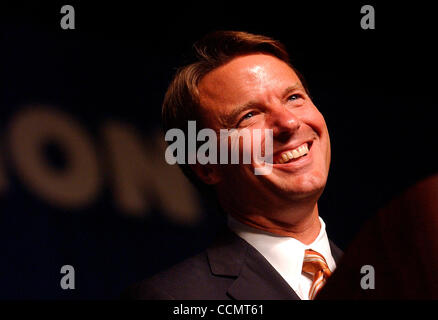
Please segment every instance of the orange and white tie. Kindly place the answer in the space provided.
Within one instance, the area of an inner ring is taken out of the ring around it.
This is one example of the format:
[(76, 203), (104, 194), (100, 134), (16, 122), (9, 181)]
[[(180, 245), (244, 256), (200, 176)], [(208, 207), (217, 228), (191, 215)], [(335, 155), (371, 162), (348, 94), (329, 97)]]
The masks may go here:
[(311, 249), (307, 249), (309, 250), (305, 250), (305, 254), (303, 262), (302, 272), (310, 277), (313, 281), (308, 296), (310, 300), (313, 300), (320, 290), (324, 285), (331, 274), (331, 272), (324, 257), (319, 253)]

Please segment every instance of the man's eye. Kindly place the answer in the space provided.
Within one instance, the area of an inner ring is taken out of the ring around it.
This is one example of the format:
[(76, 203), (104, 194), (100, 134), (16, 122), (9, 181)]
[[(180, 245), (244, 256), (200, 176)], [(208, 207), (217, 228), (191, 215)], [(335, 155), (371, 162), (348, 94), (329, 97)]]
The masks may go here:
[(243, 116), (242, 120), (252, 118), (250, 117), (254, 116), (254, 113), (252, 112), (251, 112), (247, 113), (247, 114)]
[(249, 112), (245, 114), (239, 121), (237, 125), (238, 126), (245, 120), (247, 120), (251, 118), (255, 115), (255, 112)]
[(291, 101), (296, 100), (301, 97), (300, 96), (299, 94), (295, 94), (291, 95), (288, 99), (289, 100), (293, 100)]

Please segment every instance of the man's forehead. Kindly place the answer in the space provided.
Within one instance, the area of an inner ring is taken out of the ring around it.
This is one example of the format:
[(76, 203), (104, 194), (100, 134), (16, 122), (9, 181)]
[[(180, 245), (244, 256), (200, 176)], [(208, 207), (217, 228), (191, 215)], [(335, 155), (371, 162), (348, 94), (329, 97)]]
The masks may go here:
[(253, 54), (235, 58), (226, 64), (213, 70), (203, 77), (199, 85), (199, 91), (201, 100), (219, 100), (223, 102), (228, 99), (233, 100), (243, 99), (246, 95), (250, 95), (262, 90), (284, 90), (287, 86), (291, 86), (300, 81), (293, 69), (287, 64), (278, 58), (264, 54)]

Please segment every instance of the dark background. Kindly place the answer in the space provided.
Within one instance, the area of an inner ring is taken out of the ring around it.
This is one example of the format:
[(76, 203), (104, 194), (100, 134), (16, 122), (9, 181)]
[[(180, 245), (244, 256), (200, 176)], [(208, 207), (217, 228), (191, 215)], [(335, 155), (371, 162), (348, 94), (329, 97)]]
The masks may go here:
[[(99, 129), (108, 118), (132, 125), (147, 139), (159, 129), (162, 97), (176, 68), (184, 62), (193, 42), (209, 31), (225, 29), (240, 30), (264, 34), (282, 41), (288, 48), (294, 64), (307, 80), (314, 101), (325, 117), (332, 141), (332, 164), (327, 188), (320, 201), (320, 213), (326, 222), (329, 236), (342, 248), (346, 248), (363, 223), (391, 198), (421, 179), (437, 171), (436, 132), (436, 28), (432, 7), (418, 2), (407, 4), (380, 4), (360, 2), (350, 4), (309, 2), (253, 2), (242, 4), (217, 2), (141, 5), (124, 1), (117, 4), (104, 2), (92, 4), (83, 1), (66, 3), (1, 3), (0, 28), (0, 170), (7, 183), (0, 191), (0, 299), (74, 299), (117, 298), (124, 288), (206, 247), (223, 221), (222, 217), (201, 199), (202, 213), (196, 223), (189, 225), (172, 222), (159, 206), (155, 206), (143, 215), (127, 215), (114, 204), (113, 189), (108, 176), (111, 169), (104, 167), (103, 187), (90, 205), (72, 209), (54, 205), (40, 196), (21, 179), (11, 158), (7, 135), (12, 118), (21, 110), (33, 105), (45, 105), (69, 115), (85, 130), (95, 146), (103, 167), (108, 156)], [(376, 12), (376, 30), (362, 30), (360, 7), (366, 4), (373, 4)], [(76, 18), (76, 30), (62, 30), (60, 7), (65, 4), (74, 5)], [(60, 268), (67, 263), (75, 268), (76, 290), (62, 290)], [(59, 146), (47, 154), (48, 164), (62, 168), (65, 155)]]

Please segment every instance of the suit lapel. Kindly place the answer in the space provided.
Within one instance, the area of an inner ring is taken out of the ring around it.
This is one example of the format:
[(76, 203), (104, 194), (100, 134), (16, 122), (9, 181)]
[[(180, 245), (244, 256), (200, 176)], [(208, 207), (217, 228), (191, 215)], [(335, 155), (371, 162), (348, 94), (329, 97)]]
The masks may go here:
[(246, 259), (238, 278), (234, 282), (228, 289), (228, 294), (232, 297), (238, 300), (299, 300), (299, 298), (293, 290), (281, 276), (258, 251), (248, 244)]
[(227, 291), (228, 295), (237, 300), (299, 300), (299, 298), (293, 290), (281, 276), (258, 251), (242, 239), (230, 231), (228, 229), (211, 248), (207, 250), (208, 257), (212, 273), (217, 276), (236, 278)]

